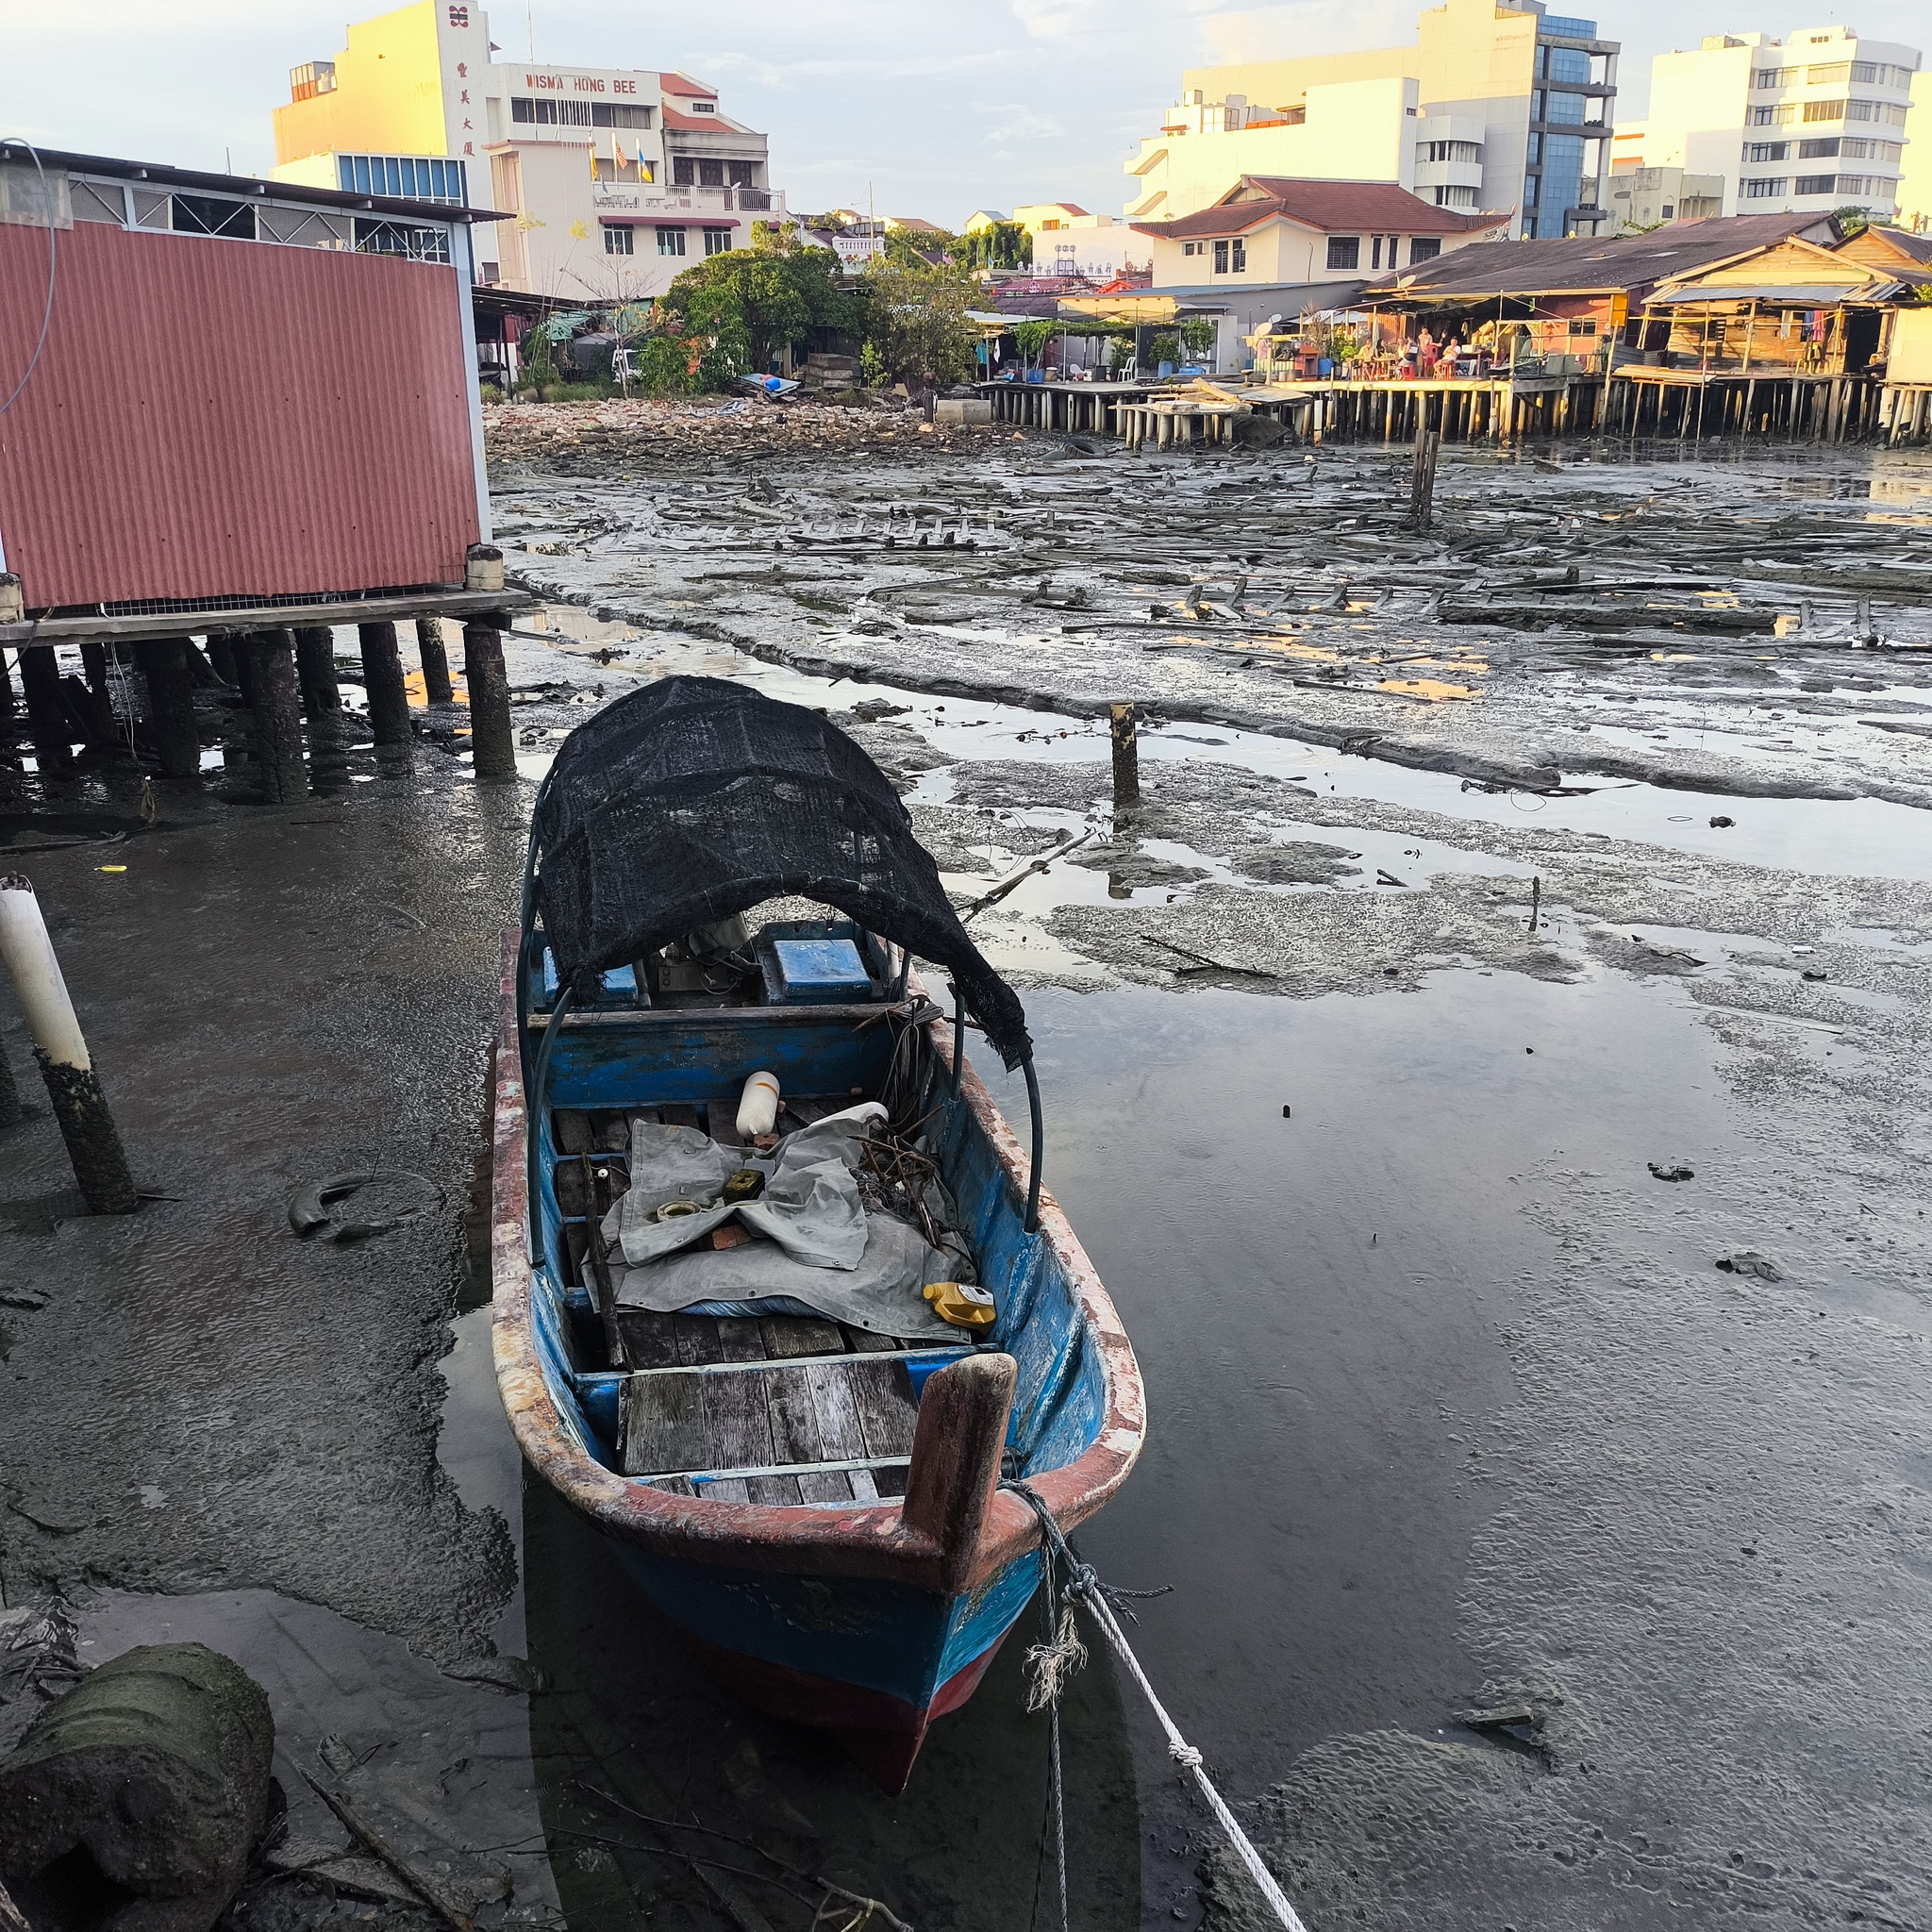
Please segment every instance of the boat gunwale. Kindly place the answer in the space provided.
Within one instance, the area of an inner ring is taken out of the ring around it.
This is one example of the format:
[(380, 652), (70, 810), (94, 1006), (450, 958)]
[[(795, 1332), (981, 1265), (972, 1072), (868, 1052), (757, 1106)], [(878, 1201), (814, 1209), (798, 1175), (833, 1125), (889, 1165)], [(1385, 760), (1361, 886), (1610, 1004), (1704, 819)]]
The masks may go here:
[[(492, 1086), (492, 1350), (500, 1396), (522, 1453), (541, 1478), (603, 1533), (658, 1555), (766, 1573), (870, 1577), (956, 1595), (974, 1590), (1041, 1541), (1033, 1509), (1009, 1491), (997, 1491), (974, 1547), (957, 1551), (903, 1521), (899, 1498), (840, 1507), (763, 1505), (683, 1496), (628, 1479), (595, 1460), (575, 1441), (556, 1410), (539, 1363), (531, 1310), (534, 1268), (525, 1246), (528, 1192), (526, 1117), (517, 1006), (520, 935), (510, 930), (504, 939)], [(1096, 1437), (1072, 1462), (1027, 1477), (1064, 1532), (1099, 1509), (1124, 1481), (1145, 1441), (1144, 1394), (1131, 1344), (1098, 1274), (1049, 1190), (1040, 1195), (1040, 1231), (1064, 1272), (1103, 1378), (1105, 1400)], [(1024, 1201), (1029, 1177), (1027, 1154), (969, 1063), (959, 1090), (1018, 1197)], [(925, 1030), (941, 1066), (952, 1067), (951, 1023), (934, 1017)]]

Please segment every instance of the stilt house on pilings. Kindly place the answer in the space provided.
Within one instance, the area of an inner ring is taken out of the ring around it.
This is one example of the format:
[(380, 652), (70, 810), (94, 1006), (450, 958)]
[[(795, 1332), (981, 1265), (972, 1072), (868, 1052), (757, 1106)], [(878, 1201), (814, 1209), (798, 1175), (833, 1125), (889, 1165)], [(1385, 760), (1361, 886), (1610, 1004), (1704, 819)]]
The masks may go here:
[(1361, 295), (1373, 336), (1429, 330), (1438, 344), (1450, 337), (1479, 349), (1484, 376), (1507, 369), (1516, 386), (1562, 384), (1563, 396), (1543, 426), (1682, 437), (1770, 431), (1831, 439), (1888, 432), (1912, 420), (1908, 406), (1888, 396), (1888, 355), (1920, 278), (1913, 238), (1871, 229), (1848, 239), (1831, 216), (1780, 214), (1674, 223), (1642, 236), (1554, 241), (1468, 249), (1422, 269), (1370, 283)]
[[(297, 637), (310, 639), (300, 685), (311, 724), (336, 692), (327, 626), (357, 623), (376, 658), (369, 696), (378, 741), (396, 733), (395, 619), (435, 613), (493, 618), (508, 605), (490, 534), (471, 292), (471, 224), (498, 217), (444, 200), (358, 193), (13, 145), (0, 152), (0, 402), (20, 384), (0, 422), (0, 646), (13, 646), (42, 776), (64, 769), (77, 741), (105, 753), (130, 745), (169, 777), (192, 778), (200, 768), (192, 703), (225, 665), (255, 711), (268, 796), (304, 782), (301, 720), (291, 717)], [(0, 654), (1, 711), (13, 718), (11, 677)]]

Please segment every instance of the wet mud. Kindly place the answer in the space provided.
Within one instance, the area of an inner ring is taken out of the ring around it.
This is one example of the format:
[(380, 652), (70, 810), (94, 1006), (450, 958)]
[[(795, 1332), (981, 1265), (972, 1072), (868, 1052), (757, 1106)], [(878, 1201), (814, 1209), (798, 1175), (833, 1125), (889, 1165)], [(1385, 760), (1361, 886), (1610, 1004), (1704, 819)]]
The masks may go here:
[[(1168, 465), (993, 439), (935, 451), (695, 472), (501, 476), (512, 566), (553, 597), (508, 642), (524, 778), (591, 708), (671, 670), (727, 676), (829, 711), (892, 774), (962, 907), (1046, 860), (970, 921), (1026, 995), (1047, 1108), (1046, 1174), (1116, 1298), (1147, 1377), (1152, 1432), (1136, 1477), (1079, 1540), (1109, 1581), (1174, 1591), (1137, 1606), (1136, 1647), (1311, 1924), (1472, 1926), (1932, 1919), (1923, 1806), (1928, 1554), (1926, 1137), (1932, 913), (1920, 571), (1932, 475), (1880, 458), (1442, 460), (1442, 526), (1424, 544), (1387, 520), (1380, 451)], [(70, 1606), (82, 1662), (171, 1635), (227, 1648), (271, 1690), (292, 1842), (329, 1872), (349, 1847), (303, 1774), (356, 1792), (496, 1924), (806, 1926), (829, 1879), (926, 1928), (1026, 1924), (1041, 1876), (1045, 1729), (1024, 1710), (1024, 1627), (894, 1804), (803, 1737), (737, 1707), (627, 1591), (587, 1529), (525, 1479), (495, 1403), (474, 1206), (499, 929), (512, 914), (531, 787), (475, 788), (446, 718), (407, 772), (353, 748), (339, 793), (281, 810), (169, 795), (150, 830), (125, 764), (12, 787), (0, 853), (36, 881), (142, 1184), (157, 1196), (125, 1223), (80, 1219), (15, 1013), (0, 1000), (0, 1038), (32, 1113), (0, 1139), (0, 1581), (8, 1607)], [(1096, 1657), (1067, 1706), (1074, 1924), (1260, 1925), (1264, 1920), (1144, 1716)], [(1574, 586), (1507, 584), (1508, 625), (1443, 617), (1479, 576), (1657, 572), (1674, 550), (1723, 585), (1621, 630), (1522, 616)], [(301, 1183), (365, 1161), (425, 1174), (435, 1209), (358, 1247), (297, 1241), (285, 1204)], [(264, 1876), (236, 1909), (234, 1932), (429, 1922), (411, 1905), (308, 1875)], [(1113, 810), (1102, 705), (1143, 701), (1141, 808)], [(44, 1690), (0, 1670), (0, 1738)], [(1777, 604), (1763, 636), (1709, 613)], [(1016, 1118), (1024, 1099), (982, 1053), (978, 1067)], [(1389, 681), (1460, 684), (1470, 698), (1384, 691)]]

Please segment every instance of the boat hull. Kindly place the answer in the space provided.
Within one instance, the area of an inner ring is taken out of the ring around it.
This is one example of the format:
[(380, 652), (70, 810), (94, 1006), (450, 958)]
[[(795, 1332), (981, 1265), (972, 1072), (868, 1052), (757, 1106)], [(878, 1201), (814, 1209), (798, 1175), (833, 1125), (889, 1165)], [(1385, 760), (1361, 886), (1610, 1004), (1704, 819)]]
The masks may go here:
[(870, 1579), (789, 1576), (680, 1562), (619, 1544), (619, 1562), (641, 1592), (682, 1630), (714, 1674), (749, 1704), (777, 1718), (828, 1733), (890, 1794), (903, 1790), (930, 1723), (965, 1704), (1038, 1585), (1038, 1553), (1016, 1558), (970, 1594), (950, 1596)]
[[(991, 1351), (971, 1355), (924, 1380), (903, 1496), (812, 1506), (755, 1504), (625, 1478), (610, 1446), (620, 1377), (575, 1359), (560, 1279), (557, 1196), (541, 1163), (532, 1178), (517, 985), (518, 941), (507, 939), (494, 1088), (493, 1338), (499, 1391), (531, 1471), (606, 1538), (628, 1576), (751, 1705), (836, 1738), (889, 1791), (902, 1790), (929, 1724), (967, 1700), (1039, 1582), (1040, 1527), (1030, 1507), (997, 1487), (1003, 1458), (1011, 1458), (1064, 1530), (1099, 1509), (1130, 1472), (1145, 1434), (1138, 1369), (1110, 1301), (1050, 1193), (1041, 1192), (1038, 1233), (1021, 1229), (1027, 1177), (1024, 1156), (979, 1082), (964, 1068), (947, 1108), (949, 1176), (1003, 1311)], [(837, 1059), (882, 1038), (855, 1026), (863, 1015), (827, 1008), (787, 1024), (803, 1037), (789, 1043), (769, 1015), (642, 1014), (617, 1024), (602, 1015), (566, 1030), (554, 1061), (548, 1105), (611, 1108), (731, 1091), (738, 1065), (776, 1065), (786, 1050), (832, 1074), (834, 1091), (858, 1086), (866, 1069)], [(941, 1074), (951, 1068), (952, 1030), (939, 1020), (921, 1030)]]

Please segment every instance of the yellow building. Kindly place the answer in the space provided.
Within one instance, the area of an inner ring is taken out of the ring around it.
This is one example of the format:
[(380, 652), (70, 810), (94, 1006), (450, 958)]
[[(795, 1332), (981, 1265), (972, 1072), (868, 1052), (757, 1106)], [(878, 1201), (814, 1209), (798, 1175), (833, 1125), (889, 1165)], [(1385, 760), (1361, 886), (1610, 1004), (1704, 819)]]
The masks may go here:
[(714, 89), (679, 73), (493, 61), (487, 13), (463, 0), (418, 0), (349, 28), (337, 57), (291, 69), (290, 102), (273, 110), (278, 177), (357, 191), (462, 199), (516, 216), (491, 225), (495, 258), (478, 262), (478, 280), (574, 300), (638, 299), (660, 293), (692, 259), (747, 244), (757, 221), (785, 218), (784, 196), (770, 190), (766, 137), (725, 117)]

